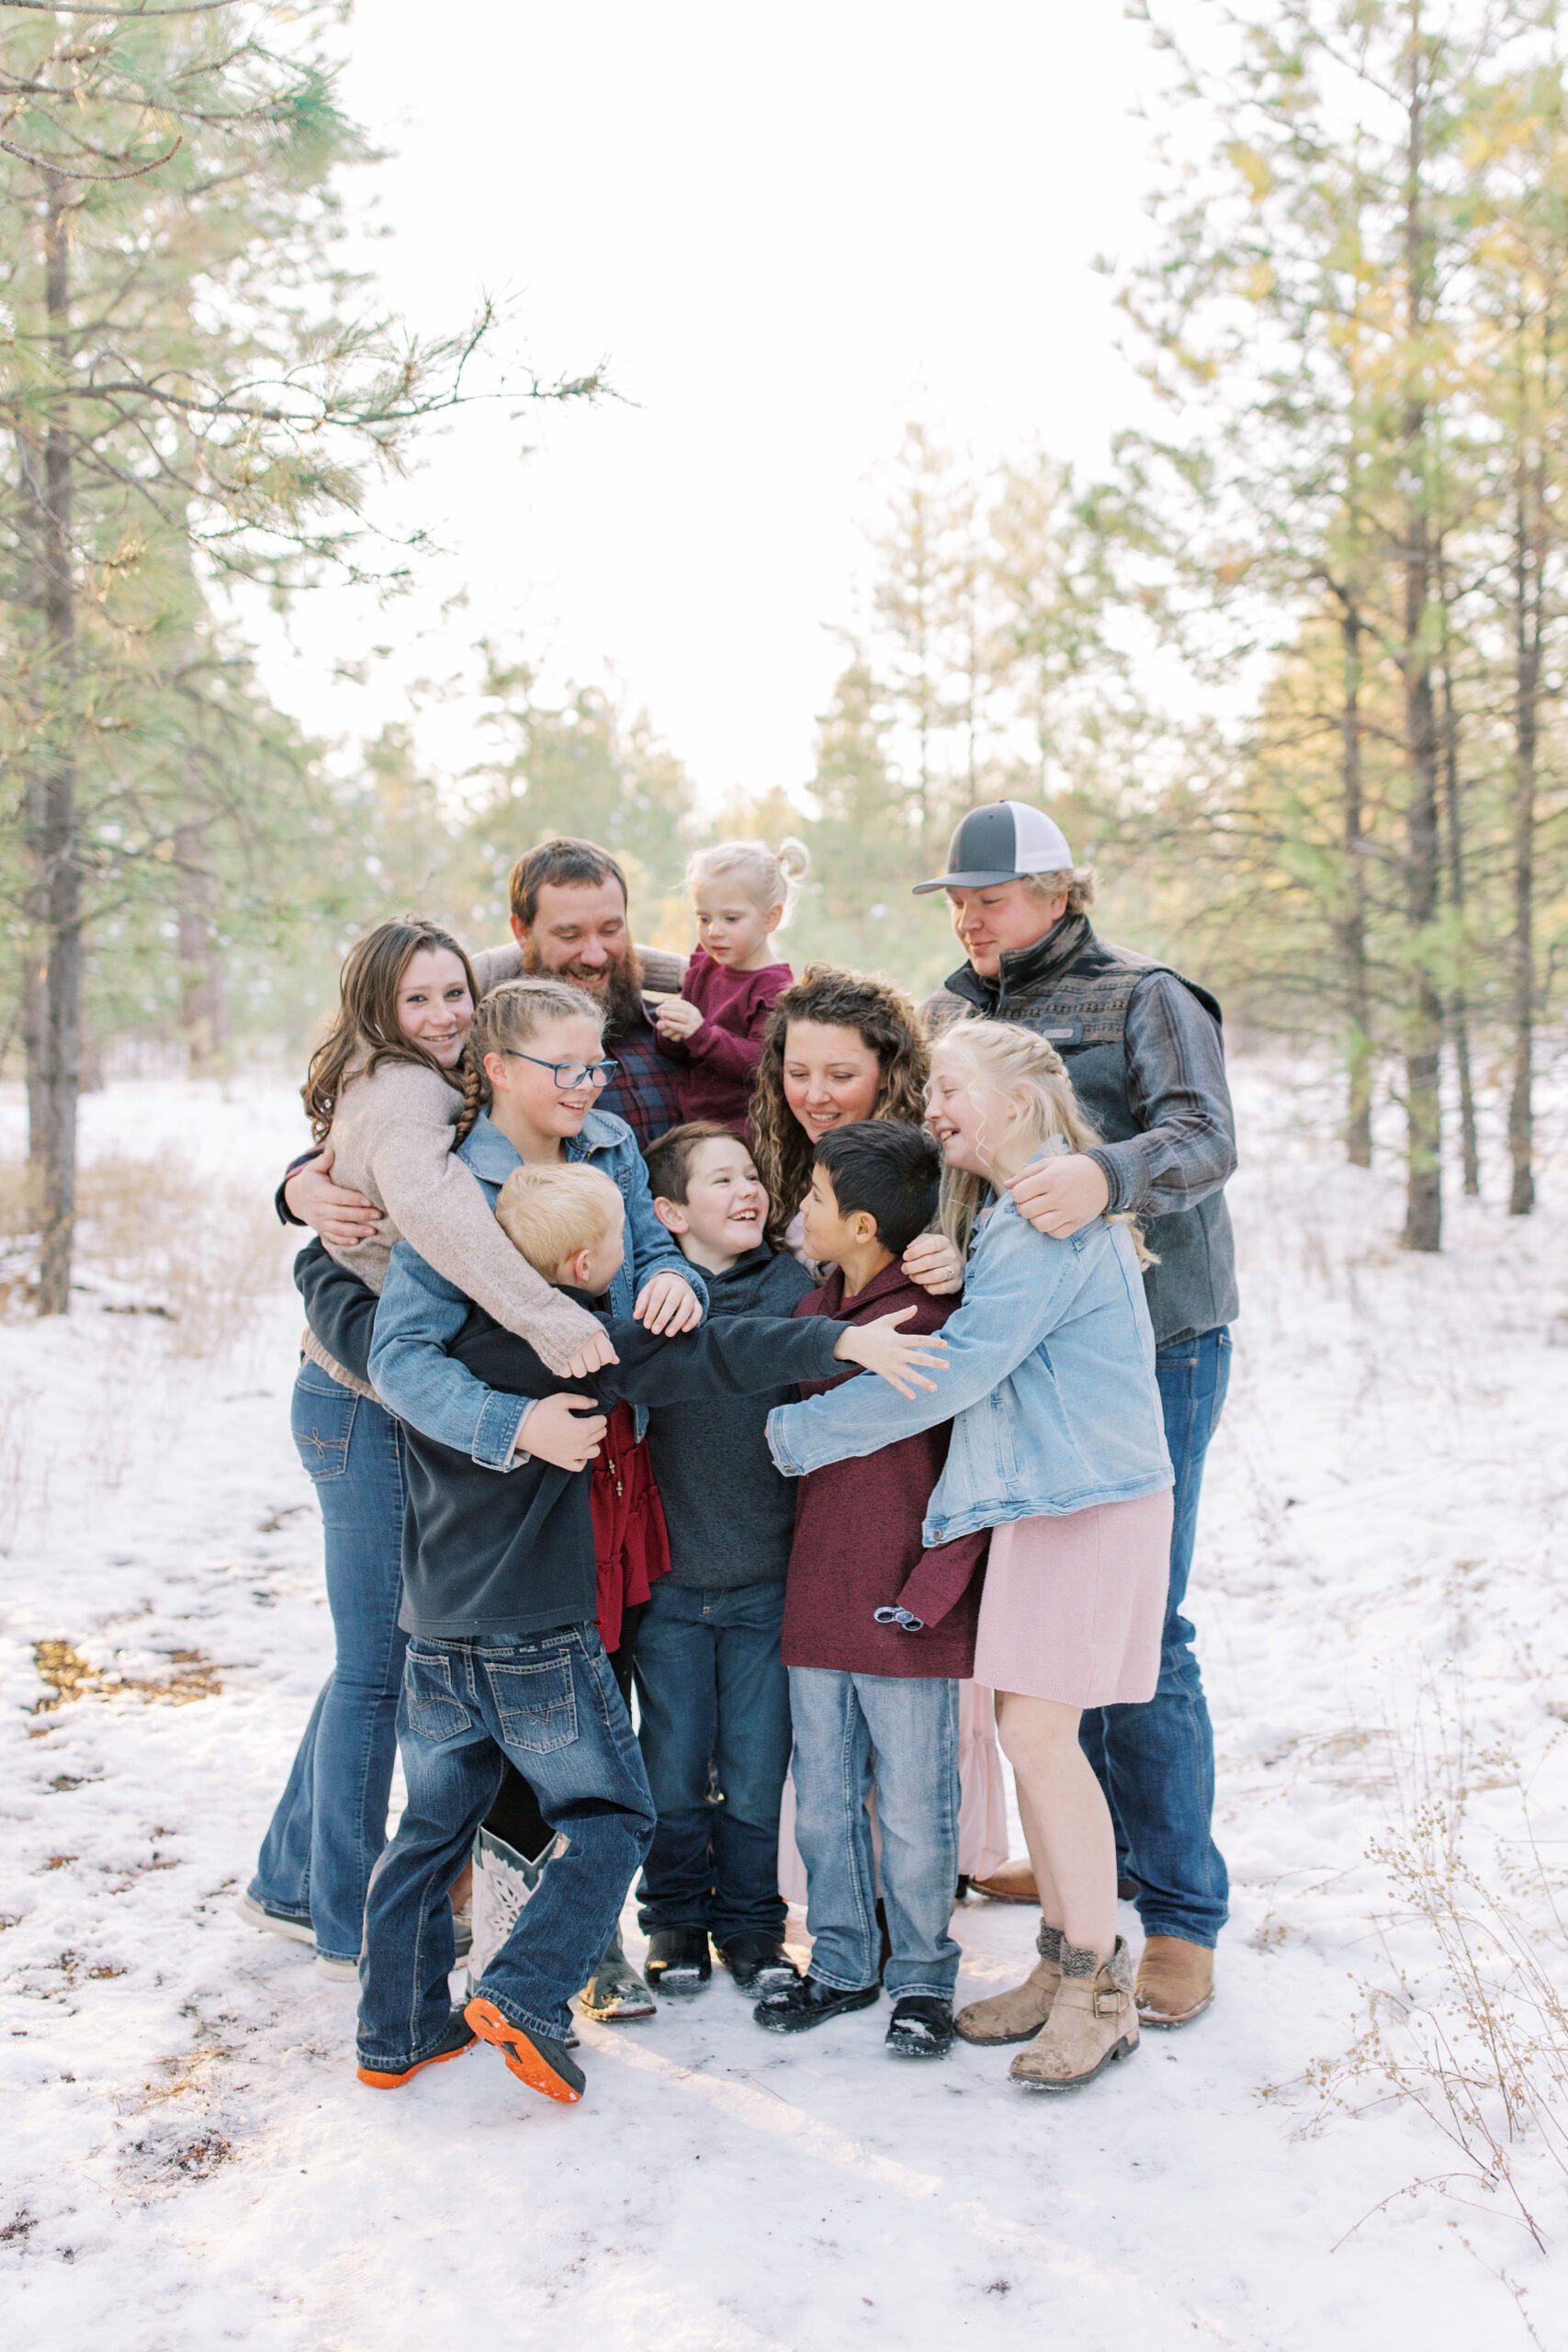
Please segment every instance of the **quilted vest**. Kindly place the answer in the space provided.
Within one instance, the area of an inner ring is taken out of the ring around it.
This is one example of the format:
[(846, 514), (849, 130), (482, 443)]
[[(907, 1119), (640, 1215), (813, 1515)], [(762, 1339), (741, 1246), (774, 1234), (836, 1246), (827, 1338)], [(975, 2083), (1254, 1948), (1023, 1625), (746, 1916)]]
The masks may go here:
[[(1088, 1118), (1107, 1144), (1126, 1140), (1142, 1130), (1129, 1101), (1125, 1044), (1126, 1013), (1138, 986), (1154, 972), (1169, 972), (1218, 1024), (1223, 1015), (1213, 995), (1155, 958), (1100, 941), (1084, 915), (1066, 919), (1034, 946), (1002, 957), (999, 979), (985, 979), (964, 964), (924, 1006), (932, 1037), (957, 1019), (979, 1014), (1028, 1026), (1057, 1047)], [(1166, 1346), (1231, 1322), (1238, 1311), (1233, 1233), (1222, 1191), (1190, 1208), (1145, 1219), (1145, 1239), (1160, 1261), (1145, 1271), (1145, 1291), (1157, 1346)]]

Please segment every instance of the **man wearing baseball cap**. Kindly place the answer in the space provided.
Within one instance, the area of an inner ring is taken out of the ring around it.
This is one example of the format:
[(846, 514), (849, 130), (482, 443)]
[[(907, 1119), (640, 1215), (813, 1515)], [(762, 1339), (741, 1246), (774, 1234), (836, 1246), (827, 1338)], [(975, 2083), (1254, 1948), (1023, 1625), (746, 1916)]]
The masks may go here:
[[(1107, 1210), (1135, 1213), (1158, 1260), (1145, 1275), (1175, 1489), (1170, 1583), (1158, 1685), (1153, 1701), (1085, 1713), (1082, 1740), (1106, 1791), (1117, 1828), (1119, 1878), (1128, 1882), (1146, 1934), (1135, 1996), (1143, 2024), (1180, 2026), (1203, 2012), (1213, 1997), (1213, 1946), (1227, 1915), (1227, 1871), (1213, 1838), (1213, 1741), (1185, 1601), (1205, 1451), (1224, 1405), (1236, 1301), (1233, 1238), (1222, 1190), (1236, 1161), (1217, 1001), (1203, 989), (1150, 957), (1102, 942), (1088, 920), (1094, 885), (1052, 818), (1029, 803), (1005, 800), (973, 809), (953, 833), (946, 872), (916, 887), (918, 895), (945, 890), (965, 961), (925, 1008), (932, 1031), (974, 1014), (1025, 1024), (1058, 1047), (1085, 1113), (1104, 1140), (1091, 1151), (1055, 1158), (1029, 1171), (1013, 1189), (1018, 1206), (1042, 1232), (1066, 1238)], [(995, 1890), (1032, 1895), (1029, 1878), (1010, 1864)]]

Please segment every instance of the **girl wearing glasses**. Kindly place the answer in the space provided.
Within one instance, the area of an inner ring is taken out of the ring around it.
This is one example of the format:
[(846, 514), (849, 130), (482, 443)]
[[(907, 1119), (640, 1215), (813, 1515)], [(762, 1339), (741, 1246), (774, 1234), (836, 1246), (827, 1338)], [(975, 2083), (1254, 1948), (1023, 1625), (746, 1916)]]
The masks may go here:
[[(492, 1204), (516, 1167), (585, 1160), (612, 1178), (625, 1203), (625, 1260), (608, 1289), (612, 1313), (635, 1317), (654, 1332), (675, 1333), (698, 1325), (706, 1308), (706, 1289), (655, 1213), (644, 1162), (626, 1123), (594, 1107), (615, 1069), (603, 1052), (601, 1009), (585, 992), (559, 979), (530, 978), (505, 984), (485, 998), (471, 1026), (470, 1048), (489, 1088), (490, 1102), (456, 1153)], [(407, 1246), (389, 1267), (376, 1325), (378, 1361), (400, 1416), (428, 1436), (501, 1473), (511, 1467), (526, 1399), (491, 1391), (447, 1352), (468, 1316), (470, 1297)], [(644, 1440), (645, 1413), (621, 1403), (611, 1409), (596, 1448), (580, 1430), (577, 1462), (593, 1454), (591, 1493), (598, 1577), (598, 1628), (625, 1695), (629, 1693), (634, 1628), (653, 1583), (670, 1566), (665, 1528)], [(654, 1997), (621, 1952), (618, 1934), (581, 1996), (590, 2015), (621, 2020), (653, 2014)], [(485, 1827), (530, 1867), (551, 1841), (526, 1783), (511, 1771)], [(535, 1419), (529, 1451), (537, 1452)]]

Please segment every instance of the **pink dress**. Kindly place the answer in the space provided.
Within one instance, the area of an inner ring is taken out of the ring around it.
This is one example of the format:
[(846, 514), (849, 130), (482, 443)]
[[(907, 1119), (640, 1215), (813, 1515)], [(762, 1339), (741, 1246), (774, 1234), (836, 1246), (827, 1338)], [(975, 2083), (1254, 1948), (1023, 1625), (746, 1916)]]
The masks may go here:
[(978, 1626), (975, 1671), (976, 1684), (1079, 1708), (1148, 1702), (1156, 1693), (1168, 1589), (1173, 1494), (1168, 1488), (1154, 1495), (1100, 1506), (1066, 1515), (1031, 1517), (997, 1526), (993, 1531)]

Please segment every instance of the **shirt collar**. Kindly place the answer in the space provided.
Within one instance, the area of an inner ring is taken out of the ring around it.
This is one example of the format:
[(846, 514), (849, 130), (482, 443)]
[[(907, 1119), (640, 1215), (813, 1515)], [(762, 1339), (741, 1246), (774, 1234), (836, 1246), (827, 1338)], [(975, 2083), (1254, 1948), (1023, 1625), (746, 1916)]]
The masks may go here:
[(1064, 914), (1043, 937), (1027, 947), (1001, 954), (998, 976), (981, 976), (966, 962), (945, 982), (948, 989), (992, 1016), (1010, 997), (1037, 985), (1069, 967), (1094, 936), (1087, 914)]
[[(522, 1163), (520, 1155), (486, 1113), (482, 1113), (457, 1154), (479, 1179), (490, 1183), (501, 1185)], [(565, 1157), (570, 1160), (581, 1160), (610, 1147), (617, 1140), (621, 1125), (609, 1114), (590, 1110), (577, 1136), (565, 1139)]]

